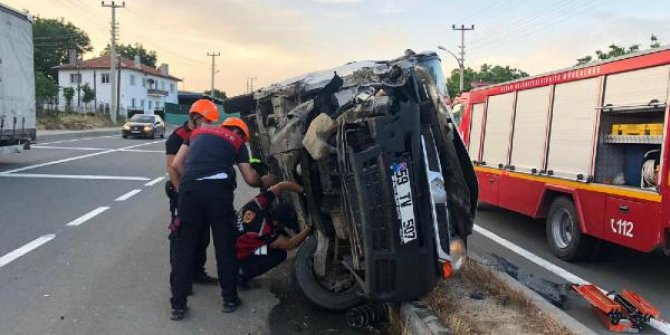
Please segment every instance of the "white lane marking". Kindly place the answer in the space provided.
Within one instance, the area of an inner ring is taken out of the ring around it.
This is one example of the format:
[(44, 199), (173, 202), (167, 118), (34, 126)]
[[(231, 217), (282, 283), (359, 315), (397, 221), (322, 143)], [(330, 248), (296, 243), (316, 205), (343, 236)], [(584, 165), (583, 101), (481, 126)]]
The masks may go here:
[(163, 176), (164, 177), (159, 177), (143, 185), (146, 186), (152, 186), (156, 184), (162, 180), (166, 178)]
[[(570, 272), (547, 261), (519, 246), (478, 225), (474, 225), (472, 230), (492, 240), (501, 245), (549, 271), (571, 283), (580, 285), (591, 284), (588, 281)], [(670, 334), (670, 324), (662, 320), (651, 319), (648, 323), (650, 326), (665, 334)], [(608, 291), (599, 288), (605, 295)]]
[(141, 192), (141, 189), (135, 189), (115, 199), (115, 201), (124, 201), (130, 198), (140, 192)]
[(63, 150), (84, 151), (100, 151), (109, 150), (109, 148), (105, 148), (83, 147), (71, 147), (53, 146), (37, 145), (33, 145), (32, 144), (31, 149), (46, 149)]
[(94, 153), (72, 157), (44, 163), (27, 166), (15, 169), (2, 172), (2, 173), (7, 174), (24, 171), (37, 168), (48, 166), (61, 163), (73, 161), (96, 156), (110, 153), (114, 152), (118, 152), (124, 149), (130, 149), (134, 148), (153, 144), (163, 142), (163, 140), (159, 140), (161, 141), (156, 141), (144, 143), (136, 145), (124, 147), (116, 149), (112, 149)]
[(111, 207), (103, 206), (97, 208), (66, 224), (66, 226), (78, 226), (91, 219), (109, 209)]
[(34, 178), (57, 179), (69, 179), (92, 180), (108, 180), (131, 181), (146, 181), (150, 178), (135, 176), (119, 176), (97, 175), (75, 175), (53, 174), (41, 174), (19, 173), (14, 173), (12, 174), (1, 172), (0, 177), (17, 178)]
[(105, 136), (85, 137), (72, 140), (62, 140), (51, 142), (44, 143), (36, 142), (40, 145), (44, 145), (55, 144), (70, 142), (81, 141), (93, 139), (107, 138), (111, 137), (115, 137), (118, 135), (107, 135)]
[(492, 232), (485, 229), (478, 225), (474, 225), (473, 230), (474, 231), (488, 238), (518, 254), (534, 263), (563, 278), (568, 282), (581, 285), (589, 283), (588, 281), (568, 271), (553, 264), (517, 245), (499, 236)]
[(51, 240), (57, 236), (54, 234), (47, 234), (49, 235), (44, 235), (6, 254), (0, 258), (0, 268), (1, 268), (17, 259), (22, 256), (37, 248)]
[(129, 149), (123, 149), (125, 150), (120, 150), (118, 151), (124, 152), (143, 153), (163, 153), (166, 151), (162, 150), (147, 150)]

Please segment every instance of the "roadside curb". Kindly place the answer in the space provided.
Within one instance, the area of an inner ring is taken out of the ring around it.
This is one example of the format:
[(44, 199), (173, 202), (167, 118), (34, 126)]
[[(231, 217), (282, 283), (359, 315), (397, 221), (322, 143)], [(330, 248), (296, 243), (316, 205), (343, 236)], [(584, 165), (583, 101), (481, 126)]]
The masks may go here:
[[(556, 318), (558, 322), (570, 331), (576, 334), (585, 335), (596, 335), (597, 333), (587, 327), (559, 308), (555, 306), (543, 298), (537, 293), (519, 282), (508, 274), (493, 268), (492, 269), (491, 273), (498, 279), (507, 284), (511, 288), (519, 291), (525, 295), (540, 311)], [(485, 264), (491, 263), (481, 257), (470, 252), (468, 256), (477, 262)]]
[(40, 135), (38, 130), (35, 143), (36, 144), (53, 141), (69, 139), (73, 139), (92, 136), (120, 135), (120, 128), (113, 130), (98, 130), (94, 129), (68, 132), (57, 134)]
[(432, 309), (427, 305), (417, 302), (408, 302), (402, 304), (400, 308), (400, 320), (402, 324), (402, 335), (453, 335), (454, 333), (447, 328), (442, 323)]

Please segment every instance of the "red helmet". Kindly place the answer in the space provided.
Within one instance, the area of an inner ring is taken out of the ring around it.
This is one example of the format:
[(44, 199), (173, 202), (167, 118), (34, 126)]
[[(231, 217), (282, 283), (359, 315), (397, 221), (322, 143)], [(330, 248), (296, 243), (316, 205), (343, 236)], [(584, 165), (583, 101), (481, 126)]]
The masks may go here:
[(219, 111), (217, 106), (212, 101), (205, 99), (199, 99), (193, 103), (189, 111), (189, 115), (190, 114), (196, 113), (200, 115), (209, 122), (214, 122), (218, 121), (219, 117)]

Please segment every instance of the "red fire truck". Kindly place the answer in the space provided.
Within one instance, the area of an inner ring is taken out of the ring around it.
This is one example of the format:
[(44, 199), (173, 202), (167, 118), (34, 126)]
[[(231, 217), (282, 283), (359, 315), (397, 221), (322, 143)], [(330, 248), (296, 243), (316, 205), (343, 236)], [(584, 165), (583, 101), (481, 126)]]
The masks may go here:
[(668, 157), (668, 96), (670, 77), (670, 48), (658, 48), (610, 60), (475, 89), (455, 99), (453, 113), (476, 170), (480, 188), (480, 201), (537, 218), (546, 218), (546, 236), (554, 254), (563, 260), (577, 260), (591, 253), (599, 239), (645, 252), (660, 248), (666, 251), (670, 248), (670, 169)]

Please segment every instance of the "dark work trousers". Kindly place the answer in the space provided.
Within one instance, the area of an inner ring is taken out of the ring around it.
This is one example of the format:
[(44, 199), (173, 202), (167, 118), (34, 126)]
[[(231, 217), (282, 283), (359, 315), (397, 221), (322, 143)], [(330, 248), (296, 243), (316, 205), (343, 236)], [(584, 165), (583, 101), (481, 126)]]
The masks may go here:
[(175, 261), (172, 267), (171, 277), (173, 282), (171, 303), (173, 307), (185, 307), (187, 295), (190, 291), (192, 286), (193, 251), (197, 248), (202, 231), (211, 228), (217, 263), (219, 281), (224, 302), (232, 301), (237, 298), (237, 285), (238, 265), (235, 246), (237, 231), (235, 226), (236, 216), (233, 205), (233, 186), (224, 180), (204, 180), (185, 182), (181, 184), (178, 209), (181, 222), (179, 238), (174, 241)]
[[(207, 251), (210, 241), (210, 229), (205, 229), (202, 233), (198, 247), (195, 249), (194, 256), (192, 275), (196, 277), (205, 273), (205, 265), (207, 257)], [(171, 217), (171, 221), (177, 217), (178, 201), (178, 193), (172, 190), (171, 185), (169, 180), (170, 185), (166, 185), (166, 193), (168, 194)], [(171, 233), (169, 238), (170, 242), (170, 264), (174, 263), (174, 244), (173, 240), (178, 238), (180, 232)], [(172, 284), (172, 279), (170, 281)]]
[(268, 247), (268, 255), (256, 255), (254, 254), (240, 261), (240, 268), (242, 271), (242, 276), (243, 280), (248, 280), (261, 275), (267, 272), (282, 263), (287, 257), (287, 252), (284, 250)]

